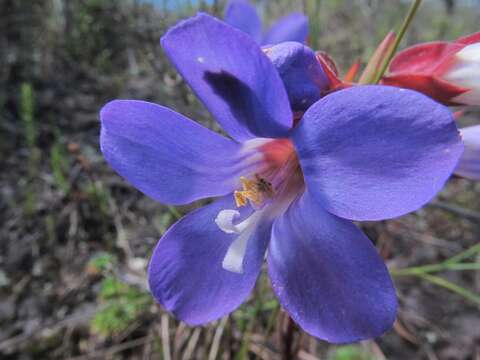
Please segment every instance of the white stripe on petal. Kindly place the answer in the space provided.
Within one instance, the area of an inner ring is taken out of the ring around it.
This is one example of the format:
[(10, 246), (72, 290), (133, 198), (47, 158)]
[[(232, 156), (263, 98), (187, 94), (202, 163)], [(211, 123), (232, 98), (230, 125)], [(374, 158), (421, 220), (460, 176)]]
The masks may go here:
[(254, 228), (246, 230), (238, 236), (229, 247), (225, 256), (222, 263), (223, 268), (226, 270), (237, 273), (243, 273), (243, 262), (246, 252), (248, 241), (254, 230)]
[(262, 217), (263, 211), (256, 211), (250, 216), (239, 224), (236, 225), (232, 222), (239, 217), (240, 213), (235, 210), (227, 209), (220, 211), (215, 220), (220, 229), (226, 233), (230, 234), (234, 233), (238, 235), (229, 247), (222, 263), (224, 269), (232, 272), (243, 273), (243, 262), (246, 252), (248, 241), (256, 229), (257, 225)]
[(238, 233), (240, 232), (237, 227), (233, 222), (240, 217), (240, 213), (237, 210), (227, 209), (219, 212), (215, 220), (215, 222), (220, 229), (224, 232), (228, 234), (234, 233)]

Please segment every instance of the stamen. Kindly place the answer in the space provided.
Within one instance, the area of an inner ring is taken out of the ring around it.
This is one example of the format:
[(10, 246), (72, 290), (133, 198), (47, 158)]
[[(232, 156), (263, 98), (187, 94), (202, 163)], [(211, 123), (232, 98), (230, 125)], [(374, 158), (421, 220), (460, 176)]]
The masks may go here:
[(255, 174), (254, 179), (250, 180), (245, 177), (241, 177), (240, 180), (241, 181), (243, 190), (234, 192), (234, 196), (237, 207), (241, 207), (246, 205), (249, 199), (253, 204), (257, 206), (261, 206), (264, 202), (266, 200), (274, 197), (275, 193), (273, 189), (272, 184), (257, 174)]
[(235, 191), (234, 193), (234, 197), (235, 201), (237, 207), (242, 207), (246, 205), (248, 199), (244, 196), (243, 192), (239, 191)]
[(237, 207), (242, 207), (250, 204), (253, 211), (249, 217), (244, 220), (240, 221), (240, 212), (233, 209), (225, 209), (220, 211), (215, 220), (218, 227), (227, 234), (236, 234), (229, 246), (222, 263), (223, 269), (237, 273), (243, 273), (243, 265), (249, 240), (255, 233), (259, 222), (270, 220), (285, 210), (301, 190), (304, 183), (297, 158), (291, 141), (287, 139), (274, 140), (268, 139), (257, 139), (249, 141), (245, 151), (257, 151), (260, 158), (255, 166), (257, 172), (250, 178), (240, 176), (241, 189), (234, 191), (234, 199)]

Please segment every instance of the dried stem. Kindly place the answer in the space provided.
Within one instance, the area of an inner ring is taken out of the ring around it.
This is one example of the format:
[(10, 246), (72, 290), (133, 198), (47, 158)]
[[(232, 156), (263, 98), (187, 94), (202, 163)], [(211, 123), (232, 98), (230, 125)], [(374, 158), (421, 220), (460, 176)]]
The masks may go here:
[(283, 332), (280, 341), (280, 347), (283, 360), (290, 360), (296, 357), (294, 346), (293, 346), (296, 327), (295, 323), (287, 313), (283, 314), (287, 320), (287, 324), (285, 332)]

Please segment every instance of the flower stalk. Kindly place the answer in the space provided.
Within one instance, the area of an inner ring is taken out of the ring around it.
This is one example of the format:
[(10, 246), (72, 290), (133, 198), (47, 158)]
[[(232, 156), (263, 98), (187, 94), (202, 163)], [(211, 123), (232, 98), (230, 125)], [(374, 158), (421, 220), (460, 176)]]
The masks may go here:
[(390, 274), (394, 277), (405, 276), (416, 276), (437, 285), (445, 288), (460, 295), (468, 300), (480, 305), (480, 296), (472, 292), (471, 291), (442, 278), (431, 274), (432, 273), (444, 271), (455, 271), (480, 270), (480, 262), (462, 263), (462, 261), (480, 253), (480, 243), (479, 243), (438, 264), (432, 264), (420, 266), (410, 267), (394, 270), (396, 269), (390, 270)]
[(480, 270), (480, 263), (455, 263), (451, 264), (447, 263), (438, 263), (440, 264), (422, 265), (424, 266), (409, 267), (404, 269), (394, 270), (390, 272), (393, 276), (398, 276), (421, 275), (428, 273), (446, 271), (457, 271), (476, 270)]
[(460, 295), (466, 299), (471, 301), (480, 307), (480, 296), (474, 293), (469, 290), (455, 284), (451, 282), (440, 277), (424, 273), (418, 276), (434, 284), (445, 288)]
[(395, 43), (396, 35), (394, 31), (390, 31), (374, 52), (369, 61), (358, 81), (359, 84), (368, 84), (372, 82), (376, 75), (380, 66), (382, 66), (387, 56), (390, 56), (391, 50)]
[(412, 21), (418, 9), (421, 4), (422, 0), (414, 0), (411, 5), (406, 17), (405, 17), (404, 21), (401, 26), (397, 36), (394, 41), (393, 46), (390, 47), (386, 57), (380, 69), (377, 73), (373, 81), (374, 85), (378, 83), (386, 71), (389, 65), (399, 46), (399, 45)]

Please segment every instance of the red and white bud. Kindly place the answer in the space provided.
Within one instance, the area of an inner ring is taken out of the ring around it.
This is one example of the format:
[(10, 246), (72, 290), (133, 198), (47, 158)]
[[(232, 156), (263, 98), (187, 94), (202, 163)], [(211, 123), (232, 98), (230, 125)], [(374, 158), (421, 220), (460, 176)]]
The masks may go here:
[(469, 90), (452, 99), (454, 102), (467, 105), (480, 105), (480, 42), (466, 46), (454, 55), (454, 60), (452, 65), (446, 72), (442, 74), (442, 78), (455, 85)]
[(439, 41), (415, 45), (402, 51), (395, 56), (390, 65), (388, 74), (382, 78), (382, 84), (412, 89), (423, 93), (446, 105), (480, 105), (480, 32), (458, 39), (453, 42), (447, 42)]

